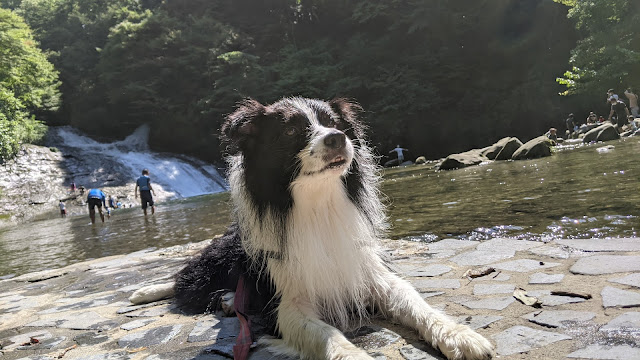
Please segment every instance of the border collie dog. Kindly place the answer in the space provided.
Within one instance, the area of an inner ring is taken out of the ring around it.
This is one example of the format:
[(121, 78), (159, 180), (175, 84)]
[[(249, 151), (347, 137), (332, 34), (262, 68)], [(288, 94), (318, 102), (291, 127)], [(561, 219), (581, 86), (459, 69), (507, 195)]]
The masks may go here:
[(373, 311), (418, 331), (420, 336), (450, 359), (489, 359), (492, 355), (492, 344), (467, 326), (458, 324), (429, 306), (409, 283), (390, 271), (382, 259), (379, 241), (386, 231), (386, 218), (377, 188), (379, 180), (372, 152), (364, 141), (364, 127), (357, 118), (359, 106), (344, 99), (326, 101), (295, 97), (283, 99), (270, 105), (263, 105), (253, 100), (246, 100), (227, 118), (222, 128), (223, 138), (227, 143), (230, 185), (234, 223), (223, 237), (212, 244), (177, 274), (174, 290), (180, 307), (197, 311), (213, 310), (223, 293), (234, 290), (241, 275), (251, 292), (250, 304), (272, 315), (273, 329), (279, 338), (268, 340), (270, 350), (278, 354), (297, 355), (305, 359), (372, 359), (366, 352), (349, 342), (340, 330), (356, 327)]

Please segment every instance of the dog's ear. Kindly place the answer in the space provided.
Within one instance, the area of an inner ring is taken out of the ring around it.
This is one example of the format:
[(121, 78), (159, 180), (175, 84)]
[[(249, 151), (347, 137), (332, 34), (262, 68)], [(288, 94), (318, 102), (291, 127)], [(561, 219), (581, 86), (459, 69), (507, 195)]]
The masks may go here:
[(240, 103), (235, 111), (227, 116), (221, 128), (221, 136), (223, 143), (228, 143), (229, 146), (228, 151), (233, 154), (242, 148), (246, 140), (256, 135), (258, 130), (255, 121), (260, 117), (264, 115), (265, 107), (257, 101), (252, 99), (246, 99)]
[(358, 119), (358, 114), (363, 112), (362, 107), (357, 103), (349, 100), (345, 98), (335, 98), (331, 100), (330, 99), (329, 104), (334, 112), (339, 116), (341, 120), (348, 123), (351, 127), (354, 133), (357, 138), (363, 138), (365, 135), (366, 126)]

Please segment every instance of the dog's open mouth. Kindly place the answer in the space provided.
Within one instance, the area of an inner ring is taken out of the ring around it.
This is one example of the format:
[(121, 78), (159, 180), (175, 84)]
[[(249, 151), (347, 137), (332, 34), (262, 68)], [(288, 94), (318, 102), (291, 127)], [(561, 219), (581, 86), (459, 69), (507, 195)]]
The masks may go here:
[(346, 164), (347, 160), (342, 156), (336, 156), (325, 168), (325, 170), (330, 169), (335, 169), (343, 167)]

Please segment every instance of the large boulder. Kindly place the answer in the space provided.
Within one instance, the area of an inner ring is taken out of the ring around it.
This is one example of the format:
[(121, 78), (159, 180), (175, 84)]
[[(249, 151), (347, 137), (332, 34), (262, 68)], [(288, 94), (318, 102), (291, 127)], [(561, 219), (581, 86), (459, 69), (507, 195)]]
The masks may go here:
[(617, 130), (615, 126), (609, 123), (606, 123), (599, 126), (588, 131), (583, 138), (583, 142), (586, 143), (601, 141), (607, 141), (619, 139), (619, 135)]
[(533, 139), (524, 144), (515, 151), (512, 156), (512, 160), (516, 160), (531, 159), (549, 156), (551, 155), (551, 149), (552, 143), (550, 139), (543, 135)]
[[(514, 137), (505, 137), (494, 144), (486, 148), (482, 149), (482, 155), (486, 157), (490, 160), (506, 160), (510, 159), (512, 154), (522, 145), (521, 141)], [(502, 158), (498, 159), (497, 156), (502, 152)]]
[(417, 158), (416, 157), (415, 164), (423, 164), (427, 163), (426, 157), (422, 156), (421, 156)]
[(437, 168), (440, 170), (449, 170), (471, 166), (476, 165), (484, 161), (488, 161), (488, 158), (481, 154), (483, 149), (475, 149), (462, 153), (449, 155)]

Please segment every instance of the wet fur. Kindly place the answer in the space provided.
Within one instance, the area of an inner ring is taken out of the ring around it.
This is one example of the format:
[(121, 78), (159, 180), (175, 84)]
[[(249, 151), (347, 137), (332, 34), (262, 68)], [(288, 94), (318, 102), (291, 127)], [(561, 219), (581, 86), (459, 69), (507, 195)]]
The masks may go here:
[(372, 153), (364, 141), (364, 128), (356, 117), (360, 107), (341, 98), (329, 102), (302, 98), (287, 98), (267, 106), (249, 99), (228, 117), (222, 129), (228, 146), (229, 179), (234, 210), (234, 224), (224, 237), (207, 248), (178, 274), (175, 287), (176, 298), (182, 307), (196, 311), (213, 310), (224, 292), (234, 290), (240, 273), (255, 285), (251, 300), (257, 309), (274, 315), (274, 328), (281, 339), (269, 341), (272, 351), (283, 354), (297, 354), (306, 359), (372, 359), (367, 353), (351, 344), (340, 331), (360, 325), (372, 310), (417, 330), (424, 339), (439, 349), (450, 359), (486, 359), (491, 357), (491, 343), (467, 327), (456, 323), (429, 306), (409, 283), (391, 272), (382, 260), (378, 241), (386, 229), (384, 210), (377, 188), (379, 182)]

